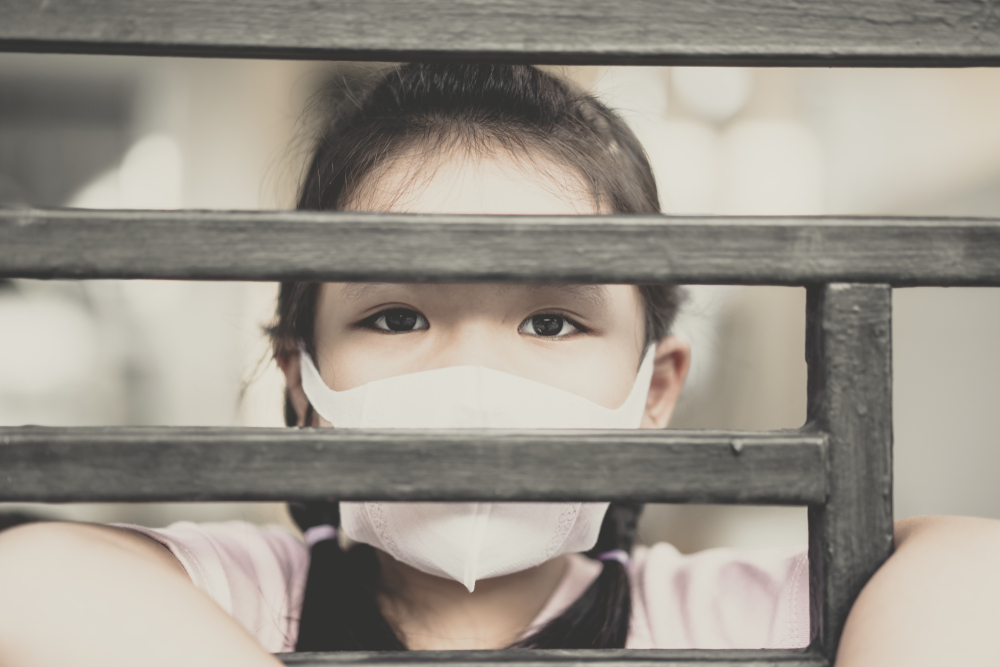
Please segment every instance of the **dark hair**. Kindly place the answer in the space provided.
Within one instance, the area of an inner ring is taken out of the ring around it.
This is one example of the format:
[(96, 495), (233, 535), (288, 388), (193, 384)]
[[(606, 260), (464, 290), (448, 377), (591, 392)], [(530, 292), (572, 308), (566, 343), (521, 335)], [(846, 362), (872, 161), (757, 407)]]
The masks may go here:
[[(520, 65), (407, 64), (389, 68), (341, 96), (340, 104), (326, 114), (298, 199), (298, 210), (334, 210), (343, 208), (368, 185), (364, 179), (396, 161), (436, 155), (447, 149), (464, 149), (475, 155), (503, 149), (514, 156), (575, 169), (598, 209), (616, 213), (658, 213), (659, 205), (655, 182), (642, 147), (627, 126), (603, 104), (556, 77), (533, 67)], [(377, 606), (378, 565), (373, 548), (362, 543), (344, 551), (334, 539), (313, 545), (296, 649), (300, 651), (401, 650), (406, 648)], [(631, 614), (630, 582), (624, 565), (608, 560), (594, 583), (559, 616), (514, 646), (526, 648), (619, 648), (625, 645)], [(277, 358), (294, 352), (300, 340), (314, 356), (314, 328), (318, 283), (288, 282), (280, 286), (276, 322), (269, 330)], [(647, 345), (668, 335), (680, 301), (679, 289), (668, 285), (638, 285), (644, 303)], [(612, 503), (590, 557), (614, 549), (632, 550), (641, 504)], [(339, 505), (334, 502), (290, 506), (293, 517), (302, 529), (327, 523), (339, 527)], [(297, 416), (286, 393), (285, 418), (288, 425), (298, 424)], [(311, 405), (304, 423), (313, 423)]]

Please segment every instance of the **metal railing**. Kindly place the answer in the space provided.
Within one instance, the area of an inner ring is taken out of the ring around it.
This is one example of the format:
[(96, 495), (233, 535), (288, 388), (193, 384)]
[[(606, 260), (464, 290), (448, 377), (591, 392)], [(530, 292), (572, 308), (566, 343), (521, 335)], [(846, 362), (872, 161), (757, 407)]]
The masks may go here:
[[(467, 216), (297, 212), (27, 210), (0, 211), (0, 278), (164, 278), (198, 280), (305, 280), (732, 283), (807, 286), (808, 423), (799, 430), (774, 432), (650, 431), (641, 432), (359, 431), (223, 428), (0, 428), (0, 501), (300, 500), (314, 498), (440, 500), (616, 500), (787, 504), (808, 506), (812, 644), (803, 650), (601, 650), (292, 654), (281, 656), (288, 665), (389, 665), (663, 667), (686, 664), (830, 666), (849, 607), (866, 581), (892, 551), (891, 288), (920, 285), (1000, 285), (1000, 220), (847, 217)], [(1000, 12), (990, 2), (734, 0), (626, 0), (610, 3), (576, 0), (481, 2), (477, 0), (210, 0), (172, 4), (154, 0), (47, 1), (2, 0), (0, 51), (376, 60), (487, 59), (535, 63), (940, 66), (1000, 65)]]

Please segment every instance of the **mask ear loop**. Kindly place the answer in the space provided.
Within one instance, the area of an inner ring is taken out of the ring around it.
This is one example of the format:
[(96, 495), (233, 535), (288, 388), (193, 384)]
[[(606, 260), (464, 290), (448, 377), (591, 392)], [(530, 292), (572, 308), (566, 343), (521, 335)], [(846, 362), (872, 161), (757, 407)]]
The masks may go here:
[(316, 399), (322, 403), (323, 396), (322, 392), (334, 393), (325, 384), (317, 369), (312, 356), (308, 351), (304, 342), (300, 340), (298, 344), (299, 358), (300, 381), (307, 400), (307, 404), (303, 427), (314, 427), (313, 421), (317, 415), (326, 416), (315, 405)]
[(644, 351), (643, 357), (628, 396), (620, 406), (610, 411), (622, 415), (631, 415), (630, 420), (635, 424), (629, 428), (637, 428), (645, 410), (654, 369), (655, 361), (655, 346), (651, 345)]
[[(307, 395), (307, 403), (302, 425), (296, 425), (295, 428), (307, 428), (313, 426), (312, 422), (316, 412)], [(300, 355), (309, 355), (305, 343), (300, 339), (296, 346)], [(302, 382), (301, 358), (299, 363), (300, 373), (300, 385)], [(290, 394), (286, 392), (287, 400), (290, 401)]]

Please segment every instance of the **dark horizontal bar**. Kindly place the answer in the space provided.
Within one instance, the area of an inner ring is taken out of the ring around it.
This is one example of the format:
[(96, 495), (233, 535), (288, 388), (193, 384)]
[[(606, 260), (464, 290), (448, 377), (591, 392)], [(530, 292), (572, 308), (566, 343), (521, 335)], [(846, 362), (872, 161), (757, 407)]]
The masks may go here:
[(526, 650), (521, 649), (498, 651), (424, 651), (402, 652), (353, 652), (278, 654), (279, 658), (287, 665), (297, 667), (327, 667), (331, 666), (370, 667), (405, 667), (446, 665), (450, 667), (596, 667), (687, 667), (694, 665), (710, 665), (714, 667), (828, 667), (829, 663), (825, 658), (809, 650)]
[(316, 212), (96, 211), (67, 209), (0, 211), (0, 277), (49, 278), (155, 278), (205, 280), (297, 280), (438, 281), (667, 282), (731, 284), (803, 284), (840, 281), (910, 285), (969, 285), (1000, 286), (1000, 219), (810, 217), (529, 216), (465, 216)]
[(780, 504), (808, 505), (826, 501), (825, 439), (822, 435), (793, 432), (619, 431), (381, 430), (127, 427), (54, 428), (28, 427), (0, 428), (0, 501), (72, 502), (76, 501), (296, 500), (333, 497), (345, 500), (611, 500)]
[(393, 61), (432, 59), (480, 59), (563, 64), (648, 64), (960, 66), (1000, 64), (1000, 33), (994, 4), (980, 0), (722, 0), (566, 0), (485, 2), (478, 0), (208, 0), (177, 2), (158, 0), (45, 0), (5, 0), (0, 28), (0, 50), (49, 52)]

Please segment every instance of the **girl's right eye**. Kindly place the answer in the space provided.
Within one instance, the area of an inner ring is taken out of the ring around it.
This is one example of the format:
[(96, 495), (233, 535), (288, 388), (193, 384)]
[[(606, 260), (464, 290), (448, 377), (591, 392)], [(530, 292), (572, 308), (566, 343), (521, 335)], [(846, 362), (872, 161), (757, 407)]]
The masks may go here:
[(425, 329), (429, 329), (429, 324), (425, 317), (416, 311), (402, 308), (395, 308), (382, 311), (366, 319), (362, 324), (366, 327), (390, 333), (402, 333)]

